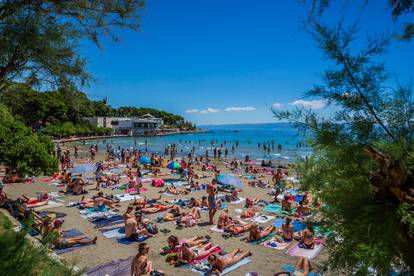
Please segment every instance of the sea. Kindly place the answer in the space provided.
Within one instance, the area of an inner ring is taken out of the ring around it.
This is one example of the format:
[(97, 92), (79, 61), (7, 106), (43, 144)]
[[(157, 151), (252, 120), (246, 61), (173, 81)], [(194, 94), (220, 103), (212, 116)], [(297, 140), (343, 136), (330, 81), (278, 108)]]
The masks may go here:
[(163, 136), (145, 137), (133, 137), (111, 138), (95, 140), (88, 140), (84, 142), (86, 147), (97, 144), (99, 148), (105, 147), (109, 144), (116, 148), (130, 149), (135, 148), (152, 153), (163, 154), (166, 147), (175, 144), (178, 157), (186, 157), (193, 149), (196, 155), (201, 156), (205, 156), (207, 151), (209, 156), (212, 157), (214, 148), (221, 149), (223, 159), (226, 147), (228, 152), (226, 159), (243, 159), (247, 156), (252, 160), (259, 162), (263, 160), (294, 162), (299, 158), (303, 158), (311, 154), (312, 150), (306, 143), (306, 138), (299, 134), (296, 128), (291, 123), (267, 123), (263, 124), (242, 124), (220, 125), (209, 125), (199, 126), (200, 129), (209, 130), (205, 133), (179, 134)]

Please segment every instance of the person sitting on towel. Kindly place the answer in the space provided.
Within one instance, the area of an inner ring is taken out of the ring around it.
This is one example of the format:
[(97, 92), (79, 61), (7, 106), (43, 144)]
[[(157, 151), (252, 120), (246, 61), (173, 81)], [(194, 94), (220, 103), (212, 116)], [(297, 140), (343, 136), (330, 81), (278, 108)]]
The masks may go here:
[(169, 187), (168, 185), (164, 191), (166, 193), (173, 195), (178, 195), (178, 192), (176, 188), (172, 183)]
[(78, 175), (74, 181), (73, 182), (73, 186), (72, 190), (73, 194), (77, 195), (81, 194), (85, 192), (84, 185), (85, 187), (85, 184), (82, 178), (82, 175)]
[(146, 228), (139, 225), (136, 219), (131, 213), (133, 211), (133, 207), (129, 205), (126, 211), (123, 215), (125, 227), (125, 231), (126, 239), (129, 240), (134, 241), (138, 239), (138, 237), (143, 236), (151, 237), (154, 236), (145, 229)]
[(96, 235), (92, 240), (88, 241), (84, 241), (84, 239), (88, 237), (84, 236), (80, 236), (69, 238), (64, 239), (61, 227), (62, 225), (62, 221), (58, 220), (57, 219), (54, 223), (54, 227), (52, 231), (52, 232), (56, 237), (52, 244), (53, 244), (56, 249), (63, 249), (71, 247), (75, 245), (80, 245), (95, 244), (97, 240), (97, 239)]
[(214, 246), (210, 243), (206, 244), (204, 247), (192, 249), (189, 245), (188, 243), (183, 243), (181, 246), (181, 251), (179, 255), (178, 262), (182, 264), (190, 264), (197, 260), (204, 258), (208, 256), (220, 248), (219, 246)]
[(201, 201), (194, 198), (191, 198), (189, 204), (188, 202), (188, 207), (200, 207), (201, 205)]
[(282, 238), (287, 242), (289, 242), (293, 240), (293, 235), (294, 229), (292, 225), (290, 224), (291, 222), (291, 218), (286, 218), (285, 224), (284, 222), (282, 225)]
[(312, 225), (308, 225), (306, 229), (302, 231), (302, 236), (301, 240), (299, 244), (300, 247), (308, 249), (313, 249), (314, 247), (314, 242), (315, 238), (314, 235), (313, 226)]
[(208, 201), (206, 196), (203, 196), (201, 202), (201, 208), (208, 208), (209, 206)]
[(231, 224), (234, 224), (235, 222), (228, 214), (229, 209), (224, 209), (219, 216), (217, 224), (217, 228), (219, 229), (223, 229), (227, 226)]
[(95, 196), (93, 200), (94, 202), (94, 207), (100, 209), (104, 209), (105, 206), (107, 206), (110, 208), (114, 208), (113, 204), (116, 203), (112, 201), (107, 199), (104, 197), (104, 193), (100, 191), (101, 192), (98, 192), (97, 196)]
[(208, 262), (212, 267), (211, 271), (208, 272), (207, 275), (221, 275), (221, 274), (225, 268), (235, 264), (242, 260), (242, 259), (252, 255), (253, 254), (249, 251), (244, 252), (239, 249), (235, 249), (237, 250), (234, 250), (230, 253), (224, 256), (220, 257), (214, 254), (209, 256), (208, 258)]
[(269, 226), (262, 230), (261, 231), (257, 225), (253, 225), (250, 230), (249, 233), (249, 237), (248, 235), (247, 241), (251, 242), (252, 241), (257, 241), (263, 238), (268, 236), (270, 234), (276, 229), (274, 225)]

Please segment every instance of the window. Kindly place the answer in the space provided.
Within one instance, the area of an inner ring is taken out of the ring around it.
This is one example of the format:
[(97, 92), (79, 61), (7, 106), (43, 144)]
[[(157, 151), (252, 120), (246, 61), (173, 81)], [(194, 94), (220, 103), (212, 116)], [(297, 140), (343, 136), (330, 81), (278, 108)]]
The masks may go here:
[(115, 126), (119, 125), (119, 121), (111, 121), (111, 125), (114, 126), (115, 124)]

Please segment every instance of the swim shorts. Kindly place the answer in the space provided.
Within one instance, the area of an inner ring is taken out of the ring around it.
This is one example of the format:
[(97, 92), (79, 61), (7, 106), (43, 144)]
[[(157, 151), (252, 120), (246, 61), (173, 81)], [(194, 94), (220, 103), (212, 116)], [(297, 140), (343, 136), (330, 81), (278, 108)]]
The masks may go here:
[(215, 209), (217, 208), (216, 203), (215, 196), (208, 196), (208, 200), (209, 206), (211, 209)]

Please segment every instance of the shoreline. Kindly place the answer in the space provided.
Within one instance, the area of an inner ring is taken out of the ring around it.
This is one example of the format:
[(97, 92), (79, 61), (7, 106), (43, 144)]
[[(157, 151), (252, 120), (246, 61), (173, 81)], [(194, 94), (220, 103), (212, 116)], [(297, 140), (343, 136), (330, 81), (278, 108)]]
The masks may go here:
[(80, 141), (88, 140), (105, 139), (119, 138), (136, 137), (151, 137), (164, 136), (182, 134), (189, 134), (208, 133), (212, 131), (206, 130), (195, 130), (187, 131), (177, 130), (179, 131), (170, 132), (166, 132), (162, 131), (157, 133), (136, 135), (120, 134), (109, 135), (97, 136), (86, 136), (76, 137), (57, 139), (53, 139), (54, 144), (55, 143), (62, 143)]

